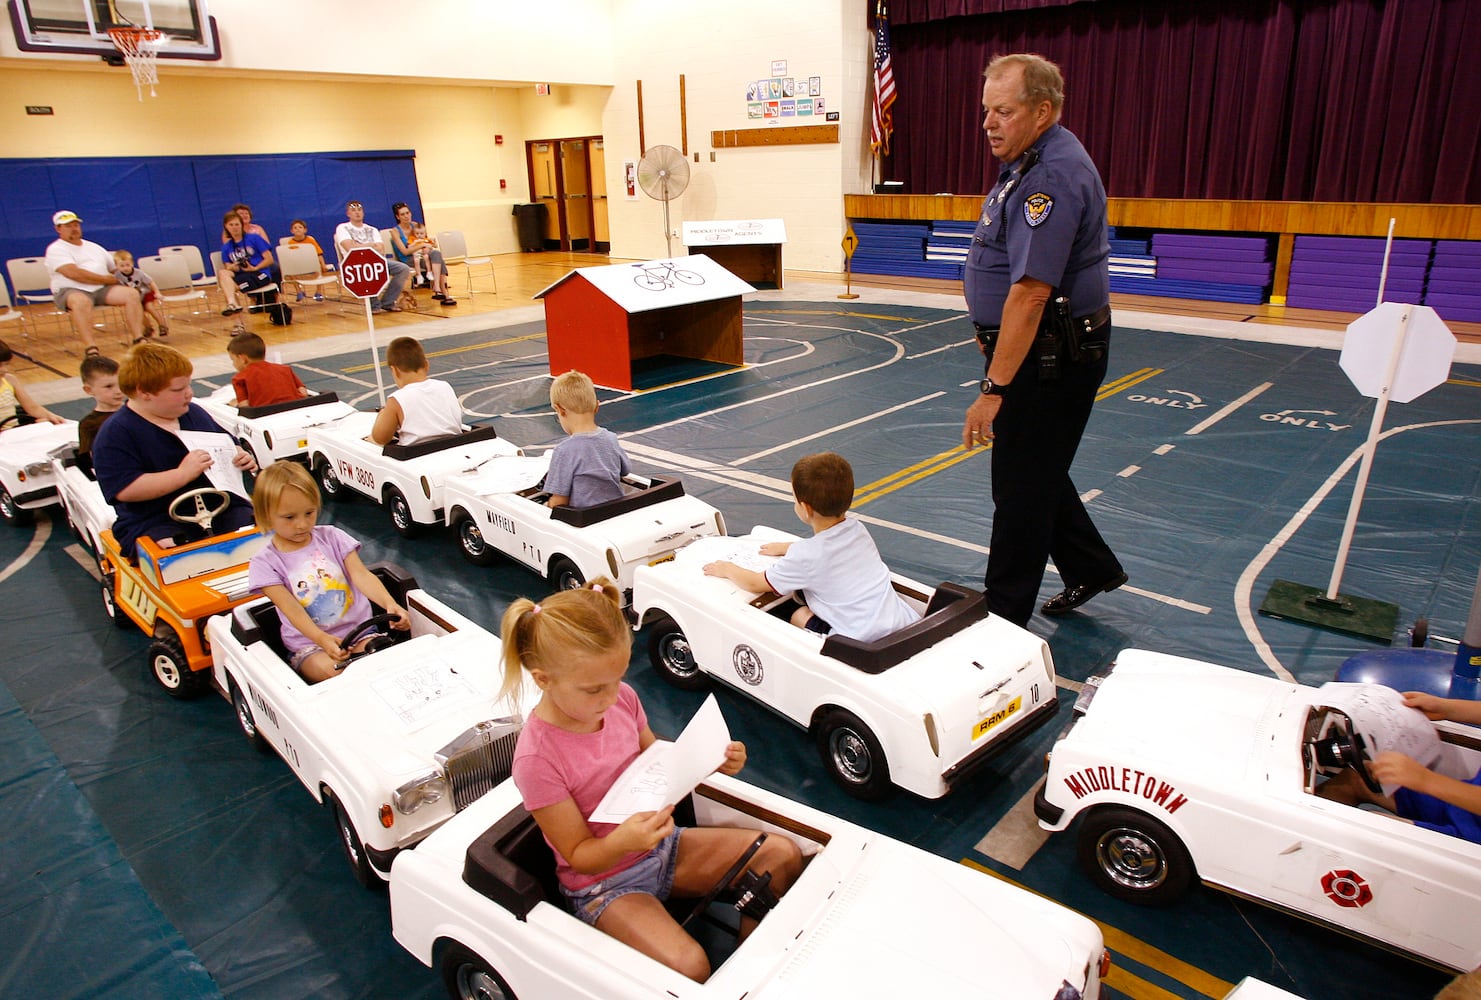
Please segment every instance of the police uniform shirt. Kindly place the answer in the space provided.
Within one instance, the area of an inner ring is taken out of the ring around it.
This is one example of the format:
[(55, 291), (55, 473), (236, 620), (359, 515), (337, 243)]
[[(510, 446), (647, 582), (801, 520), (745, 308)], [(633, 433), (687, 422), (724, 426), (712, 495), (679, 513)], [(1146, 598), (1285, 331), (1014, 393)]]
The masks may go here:
[(1028, 276), (1069, 295), (1072, 316), (1089, 315), (1109, 303), (1109, 279), (1106, 261), (1109, 254), (1105, 190), (1092, 160), (1076, 136), (1056, 123), (1017, 160), (1004, 168), (995, 187), (984, 202), (964, 272), (965, 295), (972, 321), (985, 326), (1000, 326), (1003, 305), (1011, 285)]

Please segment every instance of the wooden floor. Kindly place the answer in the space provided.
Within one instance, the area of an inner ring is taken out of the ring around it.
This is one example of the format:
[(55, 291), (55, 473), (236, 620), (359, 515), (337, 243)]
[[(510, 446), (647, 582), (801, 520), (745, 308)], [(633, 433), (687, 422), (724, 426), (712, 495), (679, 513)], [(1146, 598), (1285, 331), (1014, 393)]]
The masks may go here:
[[(532, 297), (574, 268), (618, 262), (617, 258), (585, 253), (545, 252), (494, 256), (492, 268), (476, 267), (471, 276), (474, 295), (468, 295), (469, 276), (457, 267), (449, 278), (458, 305), (443, 308), (424, 290), (415, 292), (421, 311), (376, 315), (376, 329), (385, 339), (414, 329), (429, 318), (500, 311), (533, 305)], [(263, 335), (269, 346), (365, 329), (363, 304), (355, 298), (298, 303), (288, 296), (295, 310), (292, 327), (273, 327), (264, 315), (221, 317), (222, 299), (213, 285), (204, 301), (172, 305), (170, 343), (193, 358), (222, 354), (237, 319), (245, 317), (248, 328)], [(0, 334), (16, 355), (11, 371), (21, 382), (42, 382), (75, 377), (82, 352), (67, 320), (45, 305), (18, 307), (26, 319), (0, 327)], [(1254, 323), (1342, 329), (1355, 318), (1355, 314), (1265, 305), (1260, 306), (1119, 294), (1112, 297), (1116, 309)], [(960, 282), (856, 274), (851, 283), (857, 286), (961, 294)], [(105, 355), (120, 357), (127, 348), (127, 336), (118, 309), (101, 309), (98, 314), (105, 321), (96, 338)], [(844, 286), (842, 275), (819, 272), (787, 271), (789, 278)], [(1462, 342), (1481, 342), (1481, 323), (1450, 323), (1450, 328)]]

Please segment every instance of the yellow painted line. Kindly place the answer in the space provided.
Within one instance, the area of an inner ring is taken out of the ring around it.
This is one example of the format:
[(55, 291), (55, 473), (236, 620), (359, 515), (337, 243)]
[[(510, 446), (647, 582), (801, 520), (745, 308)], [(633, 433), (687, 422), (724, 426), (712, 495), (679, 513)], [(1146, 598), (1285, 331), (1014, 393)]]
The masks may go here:
[[(502, 346), (532, 340), (544, 339), (546, 335), (542, 333), (525, 335), (438, 351), (426, 352), (428, 358), (447, 356), (485, 348)], [(373, 370), (375, 366), (371, 365), (359, 365), (340, 370), (348, 375)]]
[(1114, 989), (1136, 1000), (1185, 1000), (1176, 994), (1162, 987), (1156, 985), (1115, 964), (1113, 958), (1113, 964), (1106, 977), (1102, 982), (1104, 986)]
[(990, 444), (969, 450), (959, 446), (930, 458), (856, 490), (852, 507), (856, 508), (881, 497), (980, 454), (986, 454), (991, 448)]
[(1104, 384), (1099, 390), (1095, 398), (1099, 401), (1116, 394), (1164, 373), (1165, 369), (1149, 369), (1139, 370), (1122, 377), (1112, 382)]
[[(1174, 996), (1165, 992), (1146, 993), (1116, 985), (1113, 979), (1116, 967), (1114, 956), (1120, 954), (1131, 960), (1160, 972), (1208, 997), (1224, 997), (1233, 989), (1234, 985), (1103, 922), (1091, 918), (1100, 928), (1106, 945), (1113, 953), (1113, 972), (1107, 981), (1116, 988), (1139, 998), (1146, 996)], [(961, 863), (1021, 889), (1028, 891), (1047, 899), (1052, 899), (969, 858), (963, 858)], [(1147, 988), (1155, 990), (1161, 989), (1148, 983)]]
[(1446, 384), (1451, 384), (1469, 387), (1476, 387), (1481, 388), (1481, 380), (1458, 379), (1447, 379)]

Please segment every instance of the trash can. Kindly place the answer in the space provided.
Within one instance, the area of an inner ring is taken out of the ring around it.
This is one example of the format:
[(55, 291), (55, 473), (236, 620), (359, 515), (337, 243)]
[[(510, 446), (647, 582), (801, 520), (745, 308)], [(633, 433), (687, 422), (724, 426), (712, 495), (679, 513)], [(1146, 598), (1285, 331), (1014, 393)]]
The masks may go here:
[(519, 243), (523, 251), (530, 252), (544, 251), (544, 234), (547, 212), (546, 204), (541, 203), (514, 205), (512, 214), (516, 217)]

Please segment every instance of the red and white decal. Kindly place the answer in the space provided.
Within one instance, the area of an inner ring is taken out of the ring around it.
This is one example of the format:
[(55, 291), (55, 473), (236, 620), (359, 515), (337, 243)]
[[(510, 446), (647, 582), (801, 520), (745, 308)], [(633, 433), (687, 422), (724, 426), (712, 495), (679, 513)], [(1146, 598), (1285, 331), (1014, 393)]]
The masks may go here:
[(1373, 890), (1359, 874), (1347, 869), (1337, 869), (1327, 873), (1320, 880), (1323, 891), (1336, 905), (1349, 908), (1361, 908), (1373, 900)]
[(1113, 791), (1160, 806), (1170, 813), (1174, 813), (1188, 801), (1186, 796), (1169, 783), (1151, 774), (1134, 768), (1111, 765), (1092, 765), (1066, 775), (1063, 780), (1067, 789), (1078, 799), (1095, 792)]

